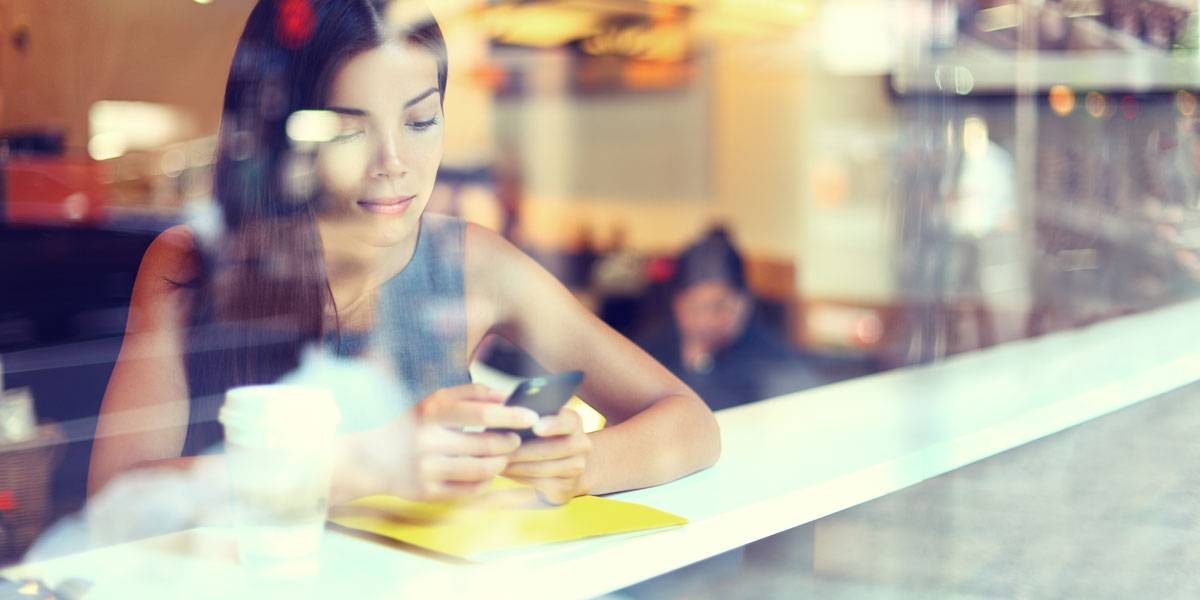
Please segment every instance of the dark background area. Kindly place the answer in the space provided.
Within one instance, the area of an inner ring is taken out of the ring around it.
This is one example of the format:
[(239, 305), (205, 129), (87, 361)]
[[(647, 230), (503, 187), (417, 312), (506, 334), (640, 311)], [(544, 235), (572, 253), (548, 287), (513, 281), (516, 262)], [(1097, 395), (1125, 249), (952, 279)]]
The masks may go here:
[(30, 387), (40, 422), (58, 422), (65, 442), (59, 450), (59, 462), (52, 481), (53, 518), (79, 509), (86, 495), (86, 476), (97, 412), (120, 347), (133, 284), (141, 257), (159, 230), (103, 229), (84, 227), (0, 225), (0, 326), (0, 358), (3, 362), (5, 389)]

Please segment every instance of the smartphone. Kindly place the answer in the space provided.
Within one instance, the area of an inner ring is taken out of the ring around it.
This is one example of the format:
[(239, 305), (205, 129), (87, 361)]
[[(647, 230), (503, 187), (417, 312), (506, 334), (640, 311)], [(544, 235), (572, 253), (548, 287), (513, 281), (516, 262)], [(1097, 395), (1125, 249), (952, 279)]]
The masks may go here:
[[(528, 379), (521, 382), (505, 401), (506, 405), (531, 409), (541, 416), (551, 416), (557, 414), (570, 399), (584, 378), (582, 371), (569, 371), (561, 373)], [(530, 429), (518, 429), (498, 428), (490, 431), (517, 433), (523, 441), (538, 437)]]

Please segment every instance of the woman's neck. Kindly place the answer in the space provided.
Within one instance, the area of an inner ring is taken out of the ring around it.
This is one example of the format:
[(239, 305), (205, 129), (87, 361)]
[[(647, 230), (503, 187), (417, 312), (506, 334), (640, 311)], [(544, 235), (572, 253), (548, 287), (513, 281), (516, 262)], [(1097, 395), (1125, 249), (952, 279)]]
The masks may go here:
[(319, 222), (318, 226), (323, 248), (327, 275), (334, 302), (334, 307), (328, 307), (326, 312), (332, 312), (335, 307), (339, 313), (358, 312), (371, 306), (379, 288), (403, 269), (415, 254), (417, 235), (413, 235), (394, 246), (373, 246), (362, 242), (351, 227)]

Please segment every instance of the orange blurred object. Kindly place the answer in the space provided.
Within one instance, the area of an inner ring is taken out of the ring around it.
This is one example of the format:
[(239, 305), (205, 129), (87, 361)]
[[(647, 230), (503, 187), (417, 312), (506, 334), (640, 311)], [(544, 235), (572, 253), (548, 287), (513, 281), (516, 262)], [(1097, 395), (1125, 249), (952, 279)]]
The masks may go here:
[(1060, 116), (1067, 116), (1073, 111), (1076, 105), (1076, 97), (1073, 91), (1068, 86), (1062, 85), (1055, 85), (1050, 88), (1048, 95), (1048, 101), (1053, 111)]
[(629, 60), (622, 65), (622, 75), (625, 85), (632, 89), (652, 90), (659, 89), (671, 89), (684, 86), (693, 76), (693, 70), (689, 64), (676, 62), (662, 61), (651, 61)]
[(819, 162), (814, 166), (810, 181), (812, 196), (815, 205), (822, 208), (835, 208), (845, 203), (849, 196), (850, 190), (850, 176), (846, 167), (840, 163), (828, 160)]
[(2, 200), (0, 206), (3, 221), (7, 223), (50, 224), (96, 223), (105, 220), (108, 195), (107, 187), (102, 181), (103, 167), (97, 162), (86, 160), (31, 158), (12, 158), (4, 166)]

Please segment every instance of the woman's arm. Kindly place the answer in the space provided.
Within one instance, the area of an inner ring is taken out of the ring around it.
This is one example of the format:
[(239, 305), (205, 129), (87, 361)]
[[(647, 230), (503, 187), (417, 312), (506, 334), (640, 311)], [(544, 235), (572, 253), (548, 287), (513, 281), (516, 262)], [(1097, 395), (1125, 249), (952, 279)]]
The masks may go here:
[[(533, 260), (494, 233), (469, 224), (466, 236), (466, 262), (469, 314), (487, 314), (493, 331), (523, 348), (553, 372), (578, 369), (586, 373), (580, 396), (606, 417), (609, 427), (589, 435), (590, 441), (564, 438), (563, 442), (586, 454), (586, 466), (574, 493), (604, 493), (649, 486), (669, 481), (712, 465), (720, 455), (720, 436), (715, 418), (704, 402), (689, 388), (658, 363), (579, 304), (570, 292)], [(555, 452), (550, 452), (542, 458), (553, 461)]]
[(158, 235), (144, 256), (134, 285), (125, 338), (101, 405), (88, 476), (88, 495), (95, 494), (116, 475), (145, 463), (179, 458), (182, 450), (188, 422), (188, 395), (183, 355), (187, 308), (187, 291), (176, 284), (194, 279), (198, 266), (191, 232), (185, 226), (176, 226)]
[[(215, 469), (196, 469), (198, 461), (220, 463), (225, 456), (181, 457), (189, 418), (189, 397), (184, 361), (189, 291), (177, 284), (195, 279), (199, 266), (191, 231), (177, 226), (159, 235), (146, 252), (136, 279), (125, 338), (101, 406), (88, 478), (89, 495), (94, 495), (119, 474), (139, 468), (172, 469), (211, 473)], [(420, 424), (404, 418), (340, 439), (331, 496), (338, 501), (375, 493), (394, 493), (422, 499), (449, 499), (473, 494), (506, 466), (505, 456), (518, 446), (515, 434), (458, 434), (444, 426), (527, 427), (537, 415), (494, 405), (504, 399), (479, 386), (463, 386), (436, 392), (417, 405)]]

